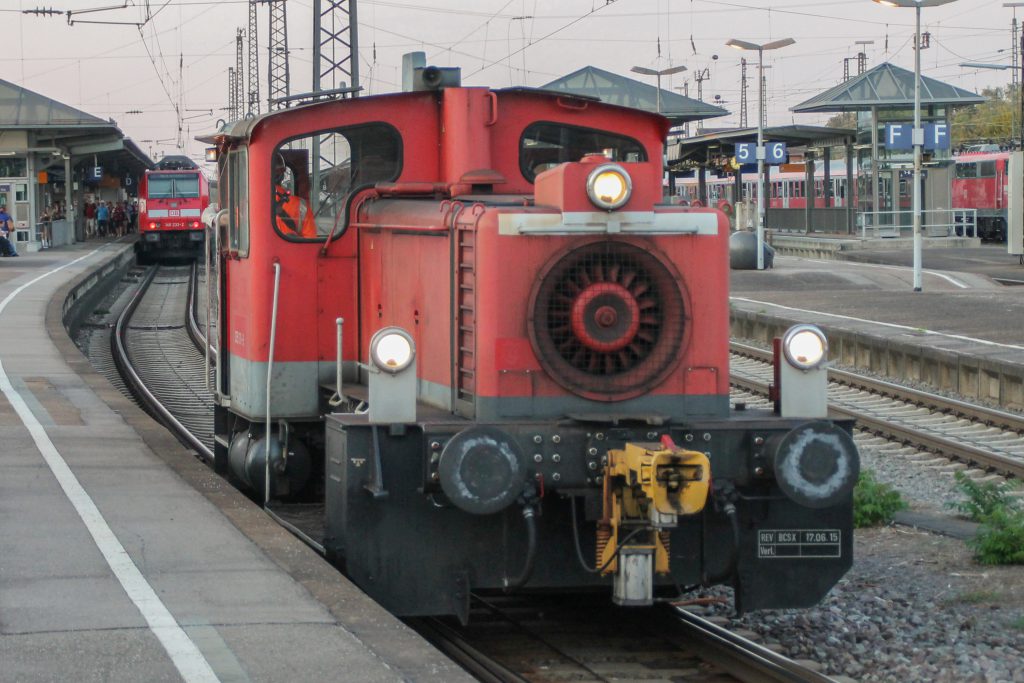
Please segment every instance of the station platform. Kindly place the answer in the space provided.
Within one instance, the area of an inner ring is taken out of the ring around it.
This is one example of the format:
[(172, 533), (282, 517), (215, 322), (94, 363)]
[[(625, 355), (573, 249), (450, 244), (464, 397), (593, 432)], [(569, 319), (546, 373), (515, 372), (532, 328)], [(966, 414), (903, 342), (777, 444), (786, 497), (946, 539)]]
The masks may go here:
[(102, 263), (122, 257), (132, 244), (92, 242), (0, 259), (0, 681), (358, 681), (472, 681), (468, 675), (358, 590), (334, 569), (186, 451), (173, 438), (94, 371), (69, 338), (62, 324), (62, 306), (69, 293)]
[(912, 248), (907, 244), (881, 243), (845, 252), (835, 260), (776, 255), (774, 269), (763, 271), (731, 271), (732, 335), (766, 342), (798, 321), (820, 325), (829, 336), (831, 358), (844, 365), (867, 369), (883, 376), (908, 378), (942, 389), (1016, 409), (1024, 409), (1024, 290), (1011, 285), (1024, 281), (1024, 269), (1016, 256), (1007, 254), (1005, 245), (947, 246), (923, 249), (922, 292), (913, 292)]

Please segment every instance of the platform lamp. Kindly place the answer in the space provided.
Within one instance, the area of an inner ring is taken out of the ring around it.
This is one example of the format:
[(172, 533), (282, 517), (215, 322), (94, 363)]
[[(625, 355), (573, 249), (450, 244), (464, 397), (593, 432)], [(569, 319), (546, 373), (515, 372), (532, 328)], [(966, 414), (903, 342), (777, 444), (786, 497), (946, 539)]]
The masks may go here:
[(757, 183), (757, 201), (758, 205), (756, 231), (756, 247), (757, 253), (756, 260), (757, 270), (764, 270), (764, 236), (765, 214), (764, 169), (765, 154), (764, 141), (764, 73), (763, 54), (764, 50), (773, 50), (795, 44), (795, 40), (790, 37), (763, 44), (757, 44), (745, 41), (734, 39), (727, 41), (726, 45), (736, 49), (758, 51), (758, 89), (759, 97), (758, 134), (756, 155), (758, 164)]
[(640, 66), (633, 66), (631, 69), (632, 72), (645, 75), (656, 76), (657, 80), (656, 110), (659, 115), (662, 111), (661, 94), (661, 77), (686, 71), (687, 67), (680, 64), (679, 66), (671, 67), (661, 70), (656, 70)]
[(872, 0), (877, 3), (891, 7), (916, 8), (915, 47), (915, 82), (913, 144), (914, 150), (913, 226), (913, 291), (922, 292), (922, 236), (921, 232), (922, 190), (921, 186), (922, 166), (922, 150), (924, 143), (924, 133), (921, 127), (921, 103), (920, 99), (921, 71), (921, 8), (932, 7), (948, 4), (956, 0)]

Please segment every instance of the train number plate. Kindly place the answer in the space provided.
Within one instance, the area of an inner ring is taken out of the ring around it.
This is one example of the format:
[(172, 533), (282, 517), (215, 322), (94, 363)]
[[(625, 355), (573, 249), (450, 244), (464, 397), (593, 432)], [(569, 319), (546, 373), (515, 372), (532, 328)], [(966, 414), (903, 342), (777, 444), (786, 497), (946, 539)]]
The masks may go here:
[(775, 530), (758, 530), (758, 559), (793, 558), (841, 558), (841, 529), (775, 529)]

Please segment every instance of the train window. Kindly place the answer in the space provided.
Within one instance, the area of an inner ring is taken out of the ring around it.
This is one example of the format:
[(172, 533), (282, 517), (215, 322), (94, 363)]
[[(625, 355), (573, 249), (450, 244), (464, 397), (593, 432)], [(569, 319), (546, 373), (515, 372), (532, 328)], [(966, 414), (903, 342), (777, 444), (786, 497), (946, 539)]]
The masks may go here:
[(186, 174), (172, 173), (165, 174), (155, 173), (148, 176), (148, 193), (150, 198), (199, 198), (199, 181), (198, 174)]
[(973, 178), (977, 177), (977, 163), (958, 163), (956, 166), (956, 177), (962, 179)]
[(978, 163), (978, 177), (987, 178), (995, 177), (996, 173), (996, 163), (993, 159), (992, 161), (983, 161)]
[(532, 183), (538, 173), (563, 163), (579, 161), (584, 155), (596, 153), (609, 155), (612, 161), (635, 162), (647, 162), (646, 149), (637, 141), (628, 137), (605, 131), (549, 122), (538, 122), (530, 125), (525, 129), (520, 140), (520, 168), (524, 177)]
[(349, 197), (355, 191), (377, 183), (397, 180), (402, 168), (402, 138), (395, 128), (385, 123), (370, 123), (344, 128), (318, 132), (299, 138), (288, 140), (275, 150), (272, 160), (272, 208), (275, 230), (288, 239), (323, 239), (337, 228), (342, 227)]
[(228, 234), (228, 250), (242, 257), (247, 257), (249, 250), (248, 184), (248, 164), (246, 147), (230, 151), (226, 166), (227, 178), (222, 178), (220, 184), (225, 187), (226, 195), (226, 205), (229, 209)]

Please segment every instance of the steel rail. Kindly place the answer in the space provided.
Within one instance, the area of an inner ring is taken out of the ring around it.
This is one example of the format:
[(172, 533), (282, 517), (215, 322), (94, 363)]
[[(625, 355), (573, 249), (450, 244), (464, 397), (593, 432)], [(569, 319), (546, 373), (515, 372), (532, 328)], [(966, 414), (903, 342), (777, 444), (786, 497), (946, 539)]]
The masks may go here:
[[(828, 407), (831, 414), (856, 420), (861, 428), (888, 438), (917, 446), (958, 460), (1024, 479), (1024, 461), (989, 451), (960, 441), (899, 424), (882, 417), (875, 417), (857, 410), (838, 406), (833, 403)], [(829, 368), (829, 381), (874, 393), (900, 401), (1012, 431), (1024, 432), (1024, 416), (982, 406), (843, 370)], [(772, 354), (766, 350), (732, 341), (730, 348), (733, 353), (767, 363), (772, 363)], [(733, 375), (729, 382), (734, 386), (754, 393), (767, 394), (767, 384)]]
[[(979, 421), (994, 426), (1016, 431), (1024, 431), (1024, 415), (987, 407), (921, 390), (880, 379), (837, 368), (829, 368), (829, 380), (927, 407)], [(772, 355), (770, 351), (736, 342), (731, 342), (731, 352), (768, 363), (772, 363)]]
[(213, 364), (215, 365), (218, 351), (210, 345), (207, 337), (201, 329), (196, 318), (198, 290), (197, 284), (198, 278), (198, 268), (193, 261), (190, 273), (187, 298), (188, 303), (186, 321), (186, 328), (189, 336), (200, 353), (207, 354), (207, 347)]
[(205, 459), (212, 462), (213, 452), (185, 427), (149, 390), (136, 371), (129, 357), (124, 337), (130, 320), (160, 268), (155, 266), (149, 272), (117, 320), (111, 339), (111, 349), (114, 361), (127, 387), (143, 408), (175, 435), (182, 444), (196, 451)]
[(756, 683), (771, 681), (790, 683), (834, 683), (834, 679), (801, 665), (794, 661), (685, 610), (673, 607), (669, 615), (683, 625), (686, 637), (697, 642), (699, 655), (742, 681)]
[(528, 679), (517, 674), (483, 653), (472, 645), (455, 630), (435, 618), (420, 617), (404, 619), (405, 623), (454, 661), (479, 680), (488, 683), (528, 683)]

